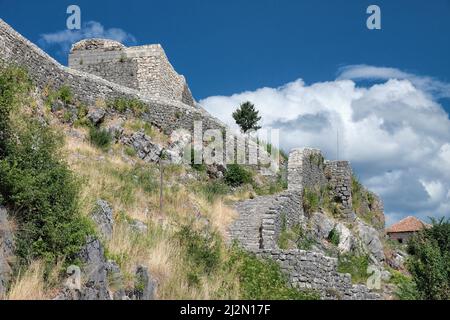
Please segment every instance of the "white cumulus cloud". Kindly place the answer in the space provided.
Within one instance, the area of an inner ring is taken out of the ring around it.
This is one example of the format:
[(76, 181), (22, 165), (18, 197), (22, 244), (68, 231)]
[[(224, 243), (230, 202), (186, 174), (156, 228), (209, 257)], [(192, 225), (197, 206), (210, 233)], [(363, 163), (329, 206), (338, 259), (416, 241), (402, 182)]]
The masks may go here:
[[(430, 216), (450, 216), (450, 198), (445, 195), (450, 194), (450, 118), (437, 99), (450, 94), (449, 85), (438, 81), (430, 77), (420, 77), (391, 68), (380, 68), (369, 66), (353, 66), (342, 68), (337, 80), (306, 85), (303, 80), (299, 79), (278, 88), (263, 88), (253, 91), (248, 91), (228, 96), (215, 96), (199, 101), (209, 112), (235, 127), (231, 114), (242, 102), (252, 101), (263, 116), (262, 126), (280, 129), (281, 146), (286, 149), (305, 146), (321, 148), (328, 159), (335, 159), (337, 155), (337, 139), (340, 145), (339, 158), (350, 160), (356, 173), (365, 184), (384, 199), (389, 224), (406, 215), (416, 215), (424, 219)], [(385, 81), (369, 86), (358, 86), (355, 80), (374, 79)]]
[(126, 44), (136, 44), (136, 38), (131, 34), (119, 28), (105, 28), (101, 23), (94, 21), (90, 21), (83, 24), (81, 30), (63, 30), (52, 33), (42, 34), (38, 43), (45, 47), (54, 46), (59, 47), (59, 54), (66, 56), (69, 52), (72, 45), (73, 44), (81, 40), (91, 38), (101, 38), (114, 40)]

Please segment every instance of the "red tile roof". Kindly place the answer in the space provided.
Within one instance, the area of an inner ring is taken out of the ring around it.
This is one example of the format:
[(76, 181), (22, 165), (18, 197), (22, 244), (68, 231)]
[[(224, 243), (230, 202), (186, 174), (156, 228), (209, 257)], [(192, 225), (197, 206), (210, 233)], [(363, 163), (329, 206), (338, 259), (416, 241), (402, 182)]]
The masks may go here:
[(428, 226), (428, 225), (416, 218), (411, 216), (410, 216), (406, 218), (393, 225), (389, 228), (387, 229), (387, 233), (411, 232), (419, 231)]

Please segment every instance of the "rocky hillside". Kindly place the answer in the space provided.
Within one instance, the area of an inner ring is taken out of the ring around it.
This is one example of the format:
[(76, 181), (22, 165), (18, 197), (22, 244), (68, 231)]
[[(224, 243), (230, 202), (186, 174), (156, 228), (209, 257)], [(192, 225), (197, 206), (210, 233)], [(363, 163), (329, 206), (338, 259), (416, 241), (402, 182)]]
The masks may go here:
[[(186, 164), (181, 161), (183, 152), (192, 149), (190, 144), (194, 121), (202, 120), (202, 130), (227, 128), (199, 107), (148, 95), (85, 73), (62, 67), (0, 20), (0, 240), (0, 297), (8, 299), (118, 300), (187, 299), (375, 299), (391, 297), (386, 285), (374, 291), (367, 287), (368, 267), (372, 266), (378, 280), (389, 281), (385, 243), (383, 206), (381, 200), (357, 181), (347, 161), (326, 161), (320, 151), (306, 148), (292, 151), (288, 159), (282, 159), (289, 166), (274, 176), (261, 175), (262, 166)], [(256, 153), (266, 155), (265, 146), (258, 146)], [(251, 140), (245, 140), (247, 147), (256, 143)]]

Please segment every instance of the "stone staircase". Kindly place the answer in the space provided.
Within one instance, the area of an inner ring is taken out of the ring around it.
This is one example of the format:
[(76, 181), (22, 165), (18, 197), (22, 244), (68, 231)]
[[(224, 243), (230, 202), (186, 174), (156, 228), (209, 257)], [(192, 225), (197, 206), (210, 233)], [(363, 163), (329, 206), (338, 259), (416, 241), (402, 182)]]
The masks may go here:
[(234, 208), (239, 214), (239, 216), (230, 227), (228, 231), (229, 235), (228, 239), (236, 240), (246, 249), (250, 251), (256, 251), (261, 249), (261, 229), (263, 216), (270, 208), (275, 200), (275, 196), (268, 196), (264, 197), (257, 197), (253, 199), (243, 201), (236, 203)]

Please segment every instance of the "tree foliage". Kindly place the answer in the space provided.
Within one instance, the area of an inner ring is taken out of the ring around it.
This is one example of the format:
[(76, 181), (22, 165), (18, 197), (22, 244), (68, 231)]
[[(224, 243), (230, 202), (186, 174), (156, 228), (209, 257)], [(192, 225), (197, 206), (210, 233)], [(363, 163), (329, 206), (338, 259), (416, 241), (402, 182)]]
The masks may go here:
[(450, 220), (442, 218), (441, 220), (432, 220), (432, 227), (424, 229), (411, 239), (408, 244), (408, 252), (411, 256), (407, 264), (408, 269), (411, 273), (417, 289), (420, 299), (433, 300), (446, 300), (450, 299)]
[(257, 123), (262, 119), (259, 115), (259, 111), (256, 110), (254, 105), (250, 102), (246, 102), (242, 104), (232, 115), (236, 122), (240, 127), (243, 132), (246, 133), (251, 130), (257, 131), (262, 128)]
[(49, 262), (53, 262), (57, 259), (64, 257), (69, 259), (73, 258), (83, 244), (87, 235), (91, 230), (88, 224), (80, 215), (78, 211), (78, 183), (59, 152), (63, 140), (50, 127), (23, 111), (27, 101), (22, 98), (30, 96), (31, 85), (23, 71), (14, 68), (6, 67), (0, 72), (0, 113), (2, 138), (1, 142), (0, 165), (0, 195), (4, 203), (11, 208), (19, 224), (18, 235), (16, 239), (17, 253), (23, 262), (28, 262), (35, 258), (42, 258)]

